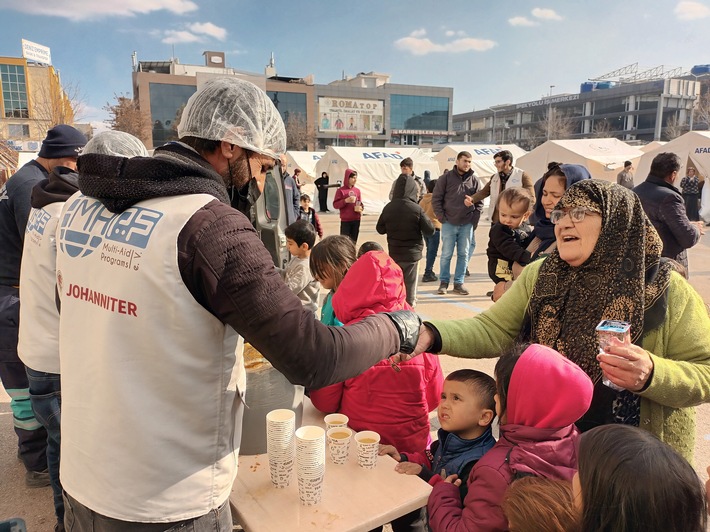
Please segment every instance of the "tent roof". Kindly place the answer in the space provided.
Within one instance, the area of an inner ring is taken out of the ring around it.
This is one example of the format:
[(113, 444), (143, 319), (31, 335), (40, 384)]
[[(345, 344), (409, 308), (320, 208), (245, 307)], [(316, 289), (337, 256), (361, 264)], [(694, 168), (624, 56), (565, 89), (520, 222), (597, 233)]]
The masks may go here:
[(287, 151), (285, 155), (287, 162), (287, 167), (292, 174), (295, 168), (300, 168), (305, 175), (306, 179), (303, 182), (313, 182), (316, 176), (315, 167), (317, 163), (325, 153), (324, 151), (320, 152), (296, 151)]
[(644, 180), (649, 173), (652, 160), (659, 154), (665, 152), (672, 152), (677, 154), (681, 160), (681, 169), (679, 178), (685, 175), (688, 163), (694, 165), (699, 176), (703, 178), (710, 178), (710, 131), (690, 131), (656, 148), (645, 153), (636, 166), (637, 168), (635, 181), (637, 184)]

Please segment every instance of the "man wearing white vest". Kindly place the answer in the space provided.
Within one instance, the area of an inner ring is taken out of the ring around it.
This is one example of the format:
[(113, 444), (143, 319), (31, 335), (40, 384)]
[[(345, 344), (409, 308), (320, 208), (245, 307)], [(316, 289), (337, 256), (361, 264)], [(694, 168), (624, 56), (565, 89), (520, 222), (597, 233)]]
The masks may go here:
[(503, 150), (498, 152), (494, 156), (494, 162), (497, 172), (492, 175), (488, 183), (479, 191), (472, 196), (472, 202), (482, 201), (490, 195), (490, 202), (488, 210), (488, 217), (492, 224), (498, 221), (497, 201), (500, 193), (505, 189), (509, 187), (522, 187), (526, 189), (532, 197), (534, 202), (535, 197), (532, 178), (520, 168), (513, 167), (513, 154), (508, 150)]
[[(57, 521), (54, 532), (64, 532), (64, 509), (61, 484), (59, 480), (60, 450), (61, 398), (59, 344), (59, 314), (56, 303), (56, 246), (55, 235), (59, 217), (65, 201), (78, 191), (78, 176), (74, 168), (59, 165), (54, 167), (47, 178), (41, 181), (31, 190), (31, 210), (25, 235), (20, 276), (20, 295), (21, 299), (18, 350), (19, 359), (25, 364), (29, 382), (29, 391), (32, 408), (38, 420), (47, 431), (47, 463)], [(147, 150), (140, 140), (127, 133), (116, 131), (105, 131), (94, 136), (86, 145), (81, 153), (102, 153), (129, 156), (148, 156)]]
[(66, 522), (74, 532), (95, 531), (233, 530), (228, 498), (236, 472), (245, 382), (242, 351), (246, 339), (292, 382), (316, 389), (355, 376), (379, 361), (399, 352), (412, 353), (418, 337), (420, 320), (411, 312), (374, 315), (352, 326), (332, 328), (321, 325), (284, 284), (249, 220), (230, 206), (226, 184), (261, 190), (266, 174), (286, 148), (285, 127), (271, 100), (255, 85), (237, 78), (216, 78), (205, 83), (187, 102), (178, 130), (179, 140), (156, 149), (153, 158), (126, 159), (90, 154), (79, 159), (79, 193), (66, 201), (58, 227), (57, 286), (61, 301), (60, 350), (62, 377), (62, 450), (61, 479), (65, 492)]

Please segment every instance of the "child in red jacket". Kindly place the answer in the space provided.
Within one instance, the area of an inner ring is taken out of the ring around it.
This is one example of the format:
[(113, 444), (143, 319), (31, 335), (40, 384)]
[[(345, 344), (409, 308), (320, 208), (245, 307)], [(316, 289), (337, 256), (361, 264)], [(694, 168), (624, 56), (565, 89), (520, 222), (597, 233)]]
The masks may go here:
[(462, 504), (458, 487), (461, 482), (454, 474), (435, 485), (427, 503), (430, 527), (434, 532), (503, 531), (508, 530), (508, 523), (501, 507), (507, 487), (517, 478), (530, 475), (547, 478), (571, 481), (577, 466), (577, 447), (580, 434), (574, 423), (585, 414), (591, 403), (593, 383), (583, 370), (551, 348), (533, 343), (520, 354), (520, 349), (502, 356), (496, 364), (495, 375), (497, 384), (496, 409), (500, 424), (500, 439), (473, 467), (468, 480), (468, 493)]
[[(382, 361), (360, 375), (341, 383), (317, 390), (310, 390), (310, 397), (315, 407), (326, 413), (338, 412), (349, 416), (349, 427), (356, 431), (373, 430), (380, 434), (382, 443), (392, 445), (401, 450), (415, 452), (427, 448), (430, 441), (429, 413), (437, 407), (443, 384), (442, 370), (437, 356), (425, 353), (399, 365), (400, 371), (395, 371), (388, 361)], [(352, 265), (332, 298), (333, 309), (337, 318), (345, 324), (351, 324), (375, 313), (408, 309), (402, 271), (386, 253), (374, 251), (365, 254)]]

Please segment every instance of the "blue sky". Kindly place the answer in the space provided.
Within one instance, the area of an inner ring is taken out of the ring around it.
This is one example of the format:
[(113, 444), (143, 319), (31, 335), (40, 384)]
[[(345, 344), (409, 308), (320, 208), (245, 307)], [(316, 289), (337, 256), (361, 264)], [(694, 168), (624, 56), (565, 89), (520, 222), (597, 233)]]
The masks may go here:
[(474, 0), (405, 1), (393, 0), (330, 1), (206, 0), (0, 0), (3, 30), (0, 34), (0, 56), (21, 56), (21, 38), (51, 47), (52, 63), (61, 71), (63, 83), (79, 88), (85, 105), (79, 116), (83, 121), (101, 120), (107, 115), (100, 109), (118, 93), (131, 93), (131, 52), (136, 51), (139, 60), (166, 60), (174, 54), (184, 64), (203, 64), (203, 50), (226, 51), (228, 67), (262, 73), (273, 51), (279, 75), (299, 77), (314, 74), (316, 83), (325, 84), (343, 76), (372, 71), (391, 74), (390, 82), (454, 87), (454, 114), (499, 104), (533, 100), (549, 93), (579, 92), (579, 83), (637, 61), (640, 70), (660, 65), (690, 69), (693, 65), (710, 63), (707, 37), (710, 26), (710, 0), (686, 1), (637, 0), (564, 1), (560, 0), (489, 2)]

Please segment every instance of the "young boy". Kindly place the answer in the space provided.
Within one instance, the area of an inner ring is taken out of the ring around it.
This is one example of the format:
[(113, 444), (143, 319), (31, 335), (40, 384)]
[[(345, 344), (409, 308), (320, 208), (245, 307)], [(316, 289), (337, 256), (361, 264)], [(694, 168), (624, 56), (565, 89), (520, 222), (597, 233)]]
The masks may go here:
[(488, 272), (491, 279), (496, 283), (512, 280), (512, 266), (515, 261), (523, 265), (530, 263), (531, 255), (526, 249), (531, 239), (527, 226), (521, 227), (531, 213), (532, 198), (526, 190), (520, 187), (508, 187), (500, 194), (497, 205), (498, 221), (492, 225), (489, 234), (489, 242), (487, 250), (488, 262)]
[(323, 230), (318, 216), (315, 210), (310, 206), (311, 200), (307, 194), (302, 194), (300, 198), (299, 219), (307, 221), (312, 224), (320, 239), (323, 237)]
[(318, 298), (320, 290), (320, 285), (312, 276), (309, 265), (311, 250), (315, 243), (316, 236), (315, 229), (307, 220), (298, 220), (284, 229), (288, 250), (292, 257), (285, 269), (279, 269), (285, 283), (299, 298), (302, 302), (304, 307), (316, 313), (318, 308)]
[[(388, 454), (400, 463), (396, 467), (397, 471), (404, 474), (416, 475), (434, 485), (449, 475), (456, 474), (460, 478), (466, 479), (475, 464), (495, 443), (491, 427), (495, 414), (495, 401), (496, 387), (495, 380), (487, 374), (475, 370), (464, 369), (451, 372), (445, 379), (437, 412), (439, 423), (441, 427), (438, 431), (438, 440), (432, 443), (431, 448), (420, 453), (399, 453), (393, 446), (381, 445), (379, 455)], [(461, 493), (462, 501), (466, 494), (466, 480), (461, 483)]]

